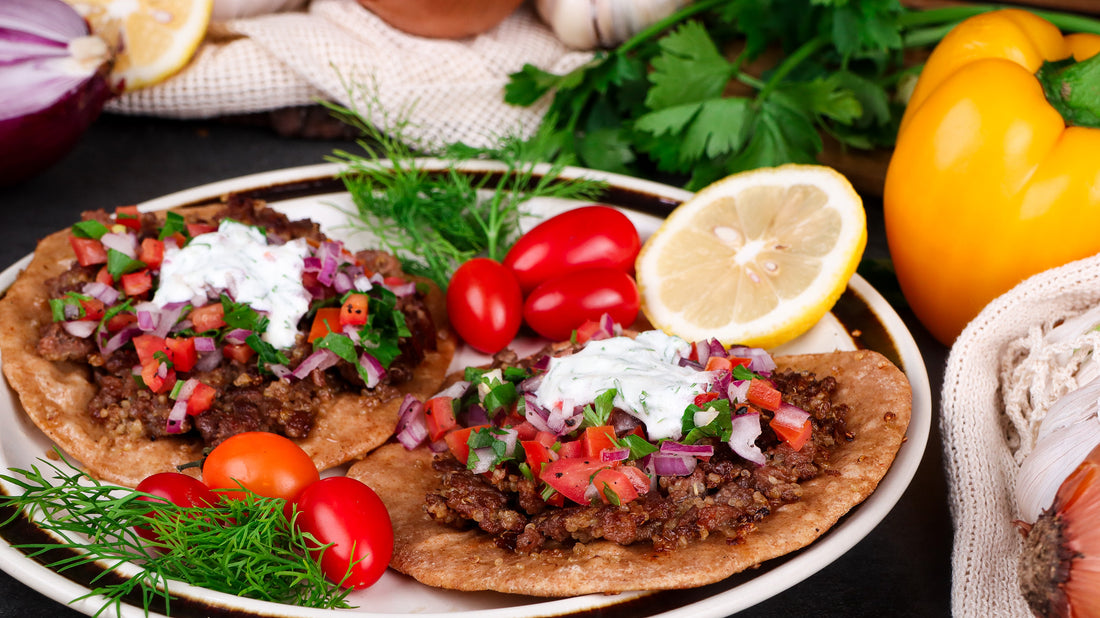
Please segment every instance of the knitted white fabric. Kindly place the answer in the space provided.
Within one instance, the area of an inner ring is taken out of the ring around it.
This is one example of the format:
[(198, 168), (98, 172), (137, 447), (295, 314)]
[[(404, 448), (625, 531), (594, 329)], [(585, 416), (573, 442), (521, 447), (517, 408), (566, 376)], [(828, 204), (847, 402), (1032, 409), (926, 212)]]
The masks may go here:
[[(368, 113), (373, 124), (384, 130), (401, 121), (407, 124), (401, 134), (418, 144), (433, 145), (463, 141), (480, 147), (491, 144), (495, 136), (518, 133), (525, 136), (539, 124), (549, 102), (547, 97), (532, 107), (516, 107), (503, 102), (503, 90), (509, 75), (529, 63), (553, 73), (565, 73), (591, 59), (591, 53), (573, 51), (563, 45), (526, 5), (485, 34), (461, 40), (440, 40), (411, 36), (390, 26), (353, 0), (313, 0), (304, 11), (270, 14), (218, 23), (210, 30), (220, 35), (208, 37), (186, 68), (164, 82), (112, 100), (107, 109), (116, 113), (181, 118), (204, 118), (314, 104), (321, 98)], [(369, 101), (352, 99), (364, 95)]]
[(1080, 313), (1100, 301), (1100, 255), (1035, 275), (991, 303), (970, 323), (953, 345), (948, 358), (942, 395), (941, 422), (955, 536), (953, 551), (953, 614), (959, 616), (1031, 616), (1018, 588), (1016, 563), (1022, 547), (1021, 536), (1012, 522), (1021, 518), (1012, 495), (1019, 466), (1014, 456), (1017, 445), (1006, 416), (1000, 377), (1002, 359), (1013, 347), (1034, 334), (1035, 326), (1048, 331), (1057, 321)]

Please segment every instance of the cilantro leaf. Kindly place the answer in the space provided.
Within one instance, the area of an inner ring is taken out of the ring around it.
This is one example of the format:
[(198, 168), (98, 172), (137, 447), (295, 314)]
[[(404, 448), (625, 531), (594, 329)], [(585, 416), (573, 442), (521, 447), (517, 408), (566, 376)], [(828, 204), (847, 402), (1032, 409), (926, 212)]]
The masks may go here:
[(659, 41), (661, 54), (652, 60), (653, 71), (648, 78), (653, 85), (646, 98), (646, 105), (651, 109), (662, 109), (686, 103), (698, 102), (720, 97), (735, 71), (735, 66), (725, 60), (707, 31), (700, 22), (690, 21)]
[[(693, 403), (688, 405), (682, 417), (682, 435), (681, 442), (685, 444), (693, 444), (706, 437), (713, 437), (723, 441), (728, 441), (732, 432), (732, 422), (729, 401), (725, 399), (717, 399), (706, 403), (706, 407), (701, 407)], [(702, 427), (697, 426), (694, 419), (695, 413), (705, 410), (717, 410), (718, 415), (706, 425)]]
[(618, 391), (613, 388), (604, 391), (596, 396), (592, 404), (584, 406), (583, 411), (583, 419), (581, 427), (588, 426), (596, 427), (606, 425), (609, 420), (614, 407), (613, 403)]
[(130, 257), (120, 251), (112, 248), (107, 248), (107, 255), (108, 259), (107, 264), (108, 271), (113, 278), (117, 280), (121, 275), (137, 271), (146, 267), (145, 263)]
[(158, 235), (158, 240), (163, 240), (172, 235), (178, 232), (183, 232), (186, 228), (184, 218), (178, 213), (169, 211), (166, 214), (165, 222)]
[(651, 443), (647, 440), (636, 434), (628, 434), (613, 440), (616, 446), (622, 448), (628, 448), (630, 452), (628, 459), (632, 460), (639, 459), (659, 450), (659, 447)]
[(85, 220), (74, 224), (71, 229), (73, 236), (80, 238), (100, 239), (105, 234), (109, 231), (107, 227), (98, 221), (92, 220)]

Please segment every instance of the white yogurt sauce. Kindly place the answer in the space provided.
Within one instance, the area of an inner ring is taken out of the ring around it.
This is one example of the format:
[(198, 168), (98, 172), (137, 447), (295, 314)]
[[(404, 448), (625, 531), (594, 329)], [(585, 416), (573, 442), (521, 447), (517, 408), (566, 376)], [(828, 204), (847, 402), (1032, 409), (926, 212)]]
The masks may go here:
[(311, 296), (302, 283), (304, 259), (310, 252), (305, 239), (296, 239), (281, 245), (268, 245), (266, 237), (258, 228), (225, 219), (217, 231), (197, 236), (183, 248), (167, 247), (160, 272), (160, 284), (152, 302), (162, 307), (172, 303), (189, 302), (197, 306), (218, 298), (223, 291), (236, 302), (245, 304), (269, 317), (269, 325), (261, 337), (277, 349), (285, 349), (294, 345), (300, 318), (308, 311)]
[(682, 416), (687, 406), (693, 402), (695, 396), (706, 391), (712, 377), (710, 373), (679, 365), (678, 360), (690, 354), (690, 344), (682, 339), (655, 330), (641, 333), (635, 338), (617, 337), (589, 342), (583, 349), (569, 356), (552, 358), (536, 393), (536, 403), (549, 409), (557, 407), (570, 412), (575, 406), (591, 403), (598, 394), (612, 388), (618, 390), (612, 405), (645, 422), (650, 440), (681, 438)]

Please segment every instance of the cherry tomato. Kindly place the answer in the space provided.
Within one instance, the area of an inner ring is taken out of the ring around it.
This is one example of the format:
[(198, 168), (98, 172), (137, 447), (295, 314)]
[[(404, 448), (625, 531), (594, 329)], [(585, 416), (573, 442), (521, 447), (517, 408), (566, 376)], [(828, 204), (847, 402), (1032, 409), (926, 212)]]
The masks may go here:
[(514, 273), (524, 293), (528, 293), (540, 284), (552, 278), (582, 269), (604, 267), (631, 272), (641, 245), (638, 233), (632, 222), (621, 212), (608, 206), (594, 205), (567, 211), (544, 221), (519, 238), (506, 255), (503, 263)]
[[(136, 489), (141, 492), (147, 493), (160, 498), (162, 502), (171, 503), (181, 507), (208, 507), (216, 505), (220, 499), (218, 495), (212, 491), (201, 481), (185, 474), (174, 472), (165, 472), (151, 475), (140, 482)], [(144, 538), (154, 542), (159, 542), (159, 537), (150, 529), (144, 526), (135, 526), (135, 531)], [(152, 502), (156, 499), (143, 496), (137, 499)], [(155, 513), (150, 511), (147, 515), (151, 516)]]
[(308, 486), (319, 479), (319, 473), (309, 455), (290, 439), (273, 433), (263, 432), (245, 432), (228, 438), (213, 449), (207, 457), (203, 466), (203, 480), (209, 488), (234, 498), (242, 497), (238, 490), (241, 485), (258, 495), (294, 501)]
[(567, 340), (573, 331), (589, 320), (595, 320), (607, 312), (618, 324), (631, 325), (637, 317), (640, 301), (636, 283), (630, 275), (620, 270), (609, 268), (600, 268), (572, 272), (547, 281), (537, 287), (527, 298), (523, 311), (523, 316), (527, 324), (539, 334), (553, 340)]
[(492, 354), (504, 348), (514, 339), (522, 323), (523, 311), (523, 300), (520, 288), (511, 272), (500, 263), (487, 258), (474, 258), (461, 265), (452, 276), (447, 290), (446, 301), (449, 321), (459, 336), (472, 347), (482, 352)]
[(320, 560), (321, 569), (327, 578), (347, 588), (365, 588), (376, 582), (384, 572), (392, 556), (394, 544), (392, 524), (384, 503), (370, 487), (354, 478), (336, 476), (323, 479), (309, 486), (301, 495), (297, 503), (298, 513), (296, 524), (303, 532), (311, 534), (322, 545), (332, 543), (323, 553)]

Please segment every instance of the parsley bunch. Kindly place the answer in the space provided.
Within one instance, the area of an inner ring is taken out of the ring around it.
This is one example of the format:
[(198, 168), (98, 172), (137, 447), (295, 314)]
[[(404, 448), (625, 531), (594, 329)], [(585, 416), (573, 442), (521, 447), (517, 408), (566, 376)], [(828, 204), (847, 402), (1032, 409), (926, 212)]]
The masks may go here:
[[(823, 133), (846, 147), (864, 149), (892, 146), (904, 106), (904, 90), (914, 81), (919, 68), (906, 62), (904, 50), (933, 44), (963, 18), (997, 7), (973, 5), (917, 12), (905, 9), (898, 0), (698, 0), (566, 75), (553, 75), (529, 64), (511, 77), (504, 100), (527, 107), (551, 92), (553, 97), (545, 123), (559, 133), (561, 150), (584, 166), (627, 174), (684, 178), (689, 189), (698, 189), (726, 175), (745, 170), (791, 162), (813, 163), (823, 148)], [(1096, 21), (1044, 11), (1041, 15), (1068, 30), (1096, 30)], [(749, 68), (755, 61), (768, 67), (762, 70)], [(778, 60), (767, 58), (778, 51)]]

